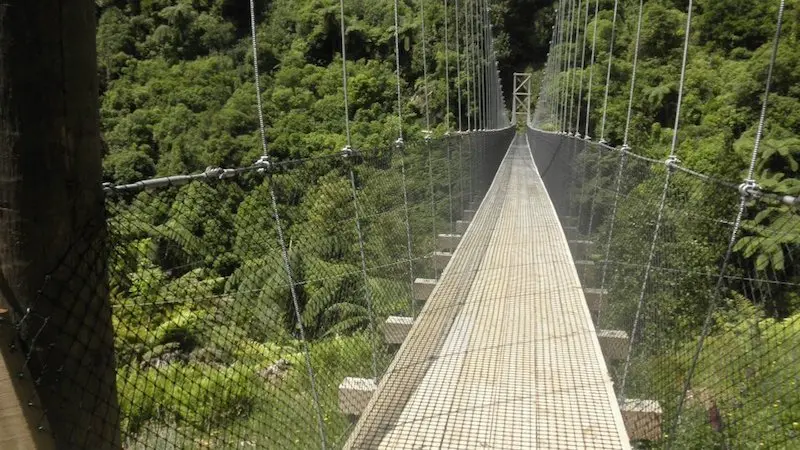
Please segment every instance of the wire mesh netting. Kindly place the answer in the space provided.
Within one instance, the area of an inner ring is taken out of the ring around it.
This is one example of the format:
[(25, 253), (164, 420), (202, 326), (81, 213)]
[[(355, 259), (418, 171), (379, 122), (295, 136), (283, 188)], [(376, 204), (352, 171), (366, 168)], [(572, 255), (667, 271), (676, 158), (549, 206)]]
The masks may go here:
[[(736, 184), (702, 176), (684, 168), (560, 134), (529, 130), (528, 134), (540, 172), (549, 166), (553, 172), (542, 177), (558, 208), (610, 372), (631, 439), (640, 446), (683, 448), (793, 448), (799, 436), (800, 398), (797, 393), (800, 327), (797, 251), (800, 217), (797, 210), (776, 200), (776, 196), (741, 197)], [(740, 206), (744, 206), (742, 228), (728, 249)]]
[[(67, 282), (45, 284), (38, 305), (13, 317), (3, 317), (4, 339), (24, 350), (20, 354), (38, 389), (48, 385), (60, 393), (35, 404), (44, 430), (69, 429), (69, 448), (87, 448), (90, 442), (119, 443), (125, 448), (336, 448), (344, 444), (358, 412), (340, 395), (340, 386), (348, 377), (374, 383), (383, 375), (397, 347), (384, 324), (389, 317), (413, 318), (420, 312), (411, 289), (415, 278), (435, 278), (441, 271), (434, 254), (438, 234), (453, 233), (464, 212), (486, 191), (513, 131), (508, 131), (453, 135), (371, 150), (337, 153), (308, 159), (270, 163), (230, 172), (212, 170), (192, 181), (175, 178), (165, 186), (145, 189), (147, 183), (106, 187), (107, 227), (86, 228), (86, 242), (78, 242), (63, 269), (72, 271), (52, 277)], [(90, 424), (59, 415), (60, 405), (70, 402), (89, 412)], [(95, 361), (104, 345), (110, 349), (112, 338), (114, 354)], [(87, 436), (109, 429), (118, 431), (108, 436)]]

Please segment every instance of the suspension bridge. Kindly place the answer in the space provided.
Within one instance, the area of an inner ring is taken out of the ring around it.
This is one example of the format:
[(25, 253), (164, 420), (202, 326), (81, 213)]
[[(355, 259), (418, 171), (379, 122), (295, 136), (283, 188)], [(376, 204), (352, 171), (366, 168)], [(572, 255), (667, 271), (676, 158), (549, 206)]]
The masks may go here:
[[(771, 207), (796, 215), (797, 197), (759, 187), (754, 170), (763, 137), (784, 12), (781, 0), (748, 175), (742, 180), (717, 179), (680, 163), (678, 143), (694, 4), (688, 1), (672, 143), (663, 160), (646, 156), (630, 143), (644, 2), (631, 11), (637, 18), (625, 123), (617, 146), (606, 133), (619, 0), (606, 12), (597, 0), (558, 0), (549, 55), (536, 96), (530, 74), (515, 74), (511, 108), (506, 108), (494, 47), (487, 1), (444, 2), (444, 73), (447, 97), (440, 125), (429, 107), (429, 69), (424, 2), (419, 2), (423, 48), (423, 136), (408, 136), (409, 118), (401, 82), (400, 11), (394, 0), (397, 140), (377, 149), (362, 149), (352, 136), (344, 1), (340, 1), (344, 148), (302, 159), (279, 160), (270, 156), (259, 81), (255, 11), (250, 1), (252, 46), (262, 156), (247, 167), (211, 167), (201, 172), (104, 186), (109, 232), (92, 235), (106, 250), (83, 249), (82, 260), (108, 268), (111, 305), (67, 308), (56, 300), (98, 280), (71, 275), (69, 282), (52, 277), (31, 306), (10, 304), (2, 317), (4, 396), (0, 426), (11, 431), (0, 443), (25, 448), (332, 448), (365, 449), (561, 448), (628, 449), (641, 444), (676, 448), (770, 444), (789, 449), (799, 437), (798, 398), (777, 387), (798, 381), (799, 337), (786, 317), (776, 341), (767, 341), (758, 315), (718, 327), (723, 304), (735, 296), (766, 301), (779, 290), (798, 292), (793, 278), (749, 267), (735, 251), (748, 216)], [(116, 375), (111, 381), (82, 368), (70, 326), (77, 316), (112, 320)], [(602, 65), (596, 43), (598, 15), (612, 14), (611, 38)], [(705, 229), (710, 243), (690, 247), (676, 235), (682, 229)], [(709, 195), (720, 200), (717, 211), (695, 211), (690, 207)], [(684, 268), (683, 259), (703, 256), (705, 273)], [(236, 241), (208, 247), (229, 227)], [(790, 222), (762, 240), (796, 232)], [(67, 403), (80, 405), (74, 418), (60, 412)], [(687, 308), (695, 315), (690, 324), (675, 319)], [(740, 339), (743, 350), (720, 351)], [(595, 86), (603, 89), (603, 99), (592, 98)], [(797, 245), (780, 249), (791, 259)]]

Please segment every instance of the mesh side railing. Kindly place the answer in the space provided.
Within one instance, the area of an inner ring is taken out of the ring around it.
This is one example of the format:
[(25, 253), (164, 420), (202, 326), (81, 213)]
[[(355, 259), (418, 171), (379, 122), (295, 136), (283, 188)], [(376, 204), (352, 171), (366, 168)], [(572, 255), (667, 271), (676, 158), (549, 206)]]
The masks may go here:
[[(603, 145), (584, 141), (577, 144), (582, 150), (574, 154), (568, 151), (577, 139), (551, 133), (529, 130), (528, 135), (536, 158), (556, 160), (550, 167), (559, 168), (552, 178), (543, 177), (554, 200), (567, 196), (562, 223), (572, 244), (573, 253), (631, 439), (641, 446), (680, 448), (792, 448), (800, 437), (800, 397), (796, 388), (800, 372), (800, 314), (798, 310), (798, 211), (769, 197), (747, 200), (741, 229), (729, 253), (728, 247), (742, 197), (735, 186)], [(536, 159), (541, 172), (543, 163)]]
[(434, 263), (437, 233), (452, 233), (468, 206), (486, 192), (514, 130), (508, 129), (409, 142), (407, 146), (268, 163), (231, 171), (217, 170), (164, 182), (106, 187), (107, 226), (86, 226), (86, 238), (72, 244), (68, 257), (45, 283), (35, 305), (2, 316), (3, 343), (20, 357), (19, 372), (42, 398), (29, 401), (40, 418), (42, 433), (53, 433), (62, 448), (286, 448), (338, 448), (345, 442), (355, 418), (340, 408), (339, 388), (345, 377), (379, 380), (391, 361), (396, 348), (386, 342), (383, 325), (389, 316), (414, 317), (420, 313), (411, 296), (415, 277), (434, 278), (442, 271)]

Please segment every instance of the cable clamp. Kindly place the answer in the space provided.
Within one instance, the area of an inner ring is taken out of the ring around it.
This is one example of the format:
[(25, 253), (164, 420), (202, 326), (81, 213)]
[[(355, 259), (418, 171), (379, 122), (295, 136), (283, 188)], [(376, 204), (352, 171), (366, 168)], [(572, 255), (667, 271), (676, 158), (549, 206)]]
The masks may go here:
[(219, 167), (209, 166), (208, 166), (203, 173), (206, 178), (221, 178), (222, 174), (223, 174), (223, 169)]
[(424, 140), (427, 142), (429, 142), (432, 138), (432, 131), (428, 130), (422, 130)]
[(404, 146), (405, 148), (405, 143), (402, 137), (398, 137), (394, 144), (395, 144), (395, 147), (399, 150), (403, 150)]
[[(620, 151), (625, 152), (630, 152), (631, 148), (628, 144), (624, 144), (620, 147)], [(604, 142), (600, 141), (605, 144), (607, 142)]]
[(340, 153), (341, 155), (344, 159), (348, 159), (354, 156), (354, 151), (350, 145), (346, 145), (346, 146), (342, 148)]
[(746, 179), (743, 183), (739, 185), (738, 189), (741, 196), (746, 197), (757, 198), (761, 197), (762, 193), (759, 185), (752, 179)]
[(680, 159), (676, 156), (678, 155), (671, 155), (666, 159), (665, 164), (668, 169), (673, 170), (677, 168), (680, 164)]
[(261, 173), (270, 172), (273, 167), (272, 163), (268, 155), (262, 155), (254, 164), (255, 167), (257, 167), (257, 172)]
[(584, 140), (587, 141), (587, 142), (592, 140), (592, 137), (588, 134), (584, 136)]
[(578, 139), (582, 139), (582, 136), (579, 132), (575, 132), (573, 136)]
[(225, 168), (209, 166), (204, 172), (204, 176), (207, 178), (222, 179), (230, 178), (236, 175), (236, 169), (225, 169)]
[(110, 182), (105, 182), (103, 183), (102, 184), (102, 188), (105, 193), (109, 193), (113, 191), (114, 191), (114, 185)]

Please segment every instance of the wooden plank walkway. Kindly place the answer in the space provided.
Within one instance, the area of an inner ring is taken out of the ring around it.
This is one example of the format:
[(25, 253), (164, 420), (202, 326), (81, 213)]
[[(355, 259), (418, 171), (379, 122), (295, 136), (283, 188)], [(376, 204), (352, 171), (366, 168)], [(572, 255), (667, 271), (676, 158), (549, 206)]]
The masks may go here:
[(532, 158), (525, 136), (517, 136), (511, 145), (486, 196), (438, 283), (346, 443), (345, 448), (362, 449), (578, 449), (626, 449), (630, 447), (610, 378), (563, 231)]

